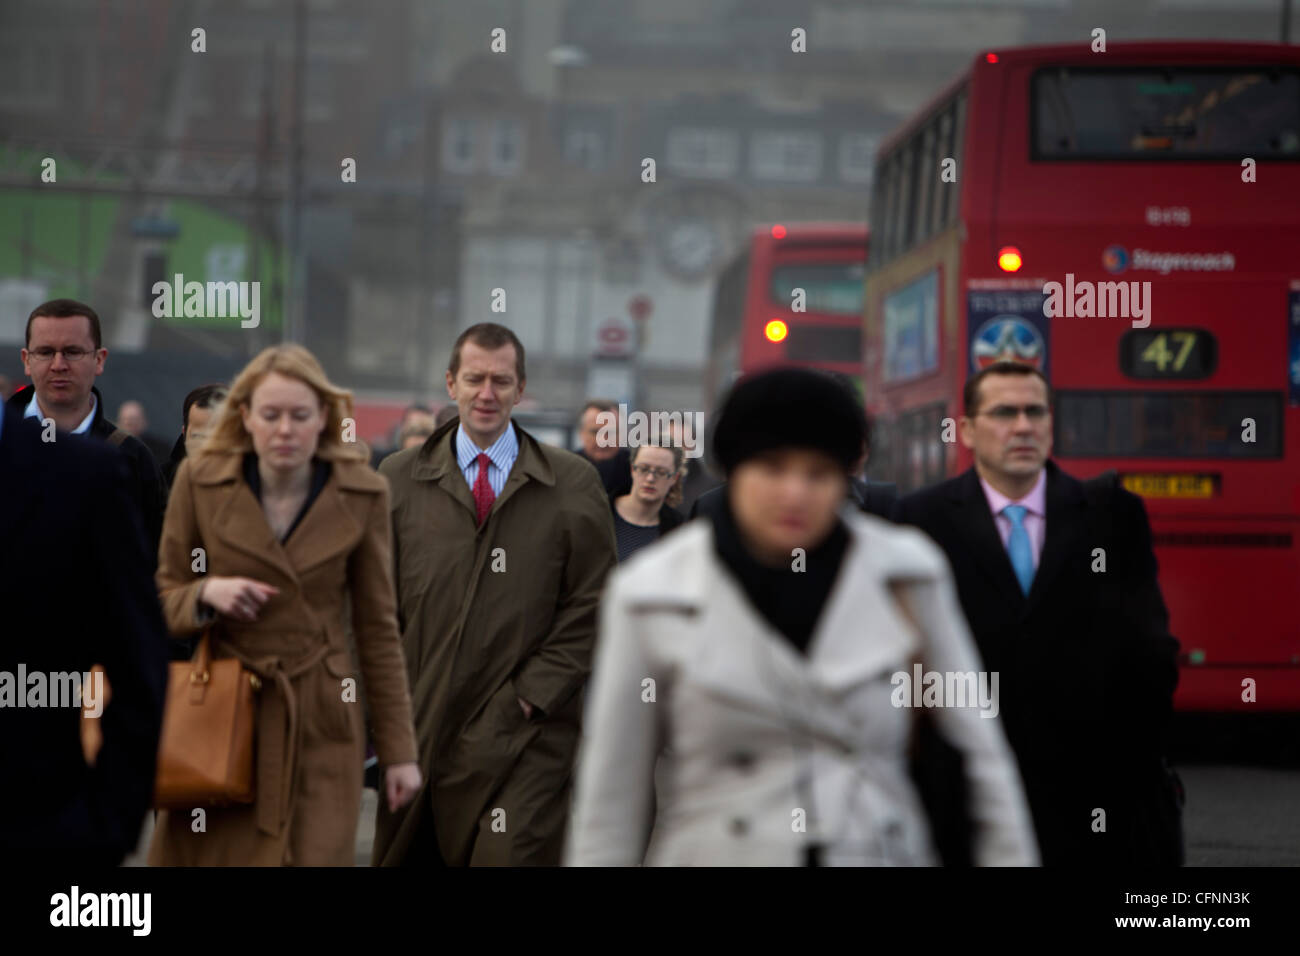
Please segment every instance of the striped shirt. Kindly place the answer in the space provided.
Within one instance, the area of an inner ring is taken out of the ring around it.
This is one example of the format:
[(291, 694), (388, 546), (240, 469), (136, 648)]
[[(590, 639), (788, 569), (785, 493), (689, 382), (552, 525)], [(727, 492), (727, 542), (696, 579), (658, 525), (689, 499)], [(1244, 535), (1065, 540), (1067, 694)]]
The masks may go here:
[(624, 561), (638, 550), (656, 541), (660, 535), (660, 527), (658, 523), (649, 526), (635, 525), (625, 520), (615, 509), (613, 515), (615, 526), (617, 553), (619, 562)]
[(492, 446), (486, 449), (480, 449), (467, 434), (462, 424), (458, 426), (456, 436), (456, 448), (458, 464), (472, 491), (480, 469), (476, 458), (481, 453), (486, 453), (490, 459), (488, 481), (495, 495), (500, 495), (519, 452), (518, 440), (511, 421), (503, 433)]

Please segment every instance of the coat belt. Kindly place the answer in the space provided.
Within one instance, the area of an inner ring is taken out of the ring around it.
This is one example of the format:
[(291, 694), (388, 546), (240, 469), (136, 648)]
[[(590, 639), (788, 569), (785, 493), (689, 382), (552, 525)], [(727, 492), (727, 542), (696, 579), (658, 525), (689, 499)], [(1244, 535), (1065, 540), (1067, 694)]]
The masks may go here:
[(297, 757), (301, 736), (298, 704), (292, 681), (320, 663), (334, 648), (326, 642), (304, 657), (288, 664), (279, 657), (252, 658), (223, 641), (218, 641), (218, 649), (236, 658), (274, 690), (263, 695), (257, 722), (257, 750), (255, 774), (256, 814), (259, 831), (278, 838), (292, 814)]

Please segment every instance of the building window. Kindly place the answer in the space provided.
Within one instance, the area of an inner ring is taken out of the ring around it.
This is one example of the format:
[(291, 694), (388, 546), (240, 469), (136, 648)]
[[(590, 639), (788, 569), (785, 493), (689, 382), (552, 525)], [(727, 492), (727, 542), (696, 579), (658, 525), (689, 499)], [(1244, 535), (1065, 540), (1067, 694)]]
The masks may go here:
[(48, 44), (34, 44), (7, 42), (0, 46), (0, 104), (10, 111), (30, 113), (58, 109), (62, 82), (60, 70), (47, 68), (48, 64), (58, 59), (56, 48)]
[(800, 182), (816, 181), (820, 177), (822, 162), (822, 141), (818, 134), (807, 131), (793, 131), (785, 132), (769, 131), (755, 133), (751, 142), (750, 163), (751, 172), (756, 178)]
[(722, 179), (735, 174), (739, 152), (739, 137), (732, 131), (697, 128), (682, 128), (669, 131), (667, 146), (667, 160), (670, 167), (685, 174)]
[(878, 137), (870, 134), (852, 133), (841, 137), (840, 145), (839, 170), (841, 179), (846, 183), (861, 184), (871, 183), (872, 177), (874, 156), (878, 143)]
[(396, 119), (387, 126), (385, 133), (384, 147), (386, 156), (391, 159), (400, 159), (414, 146), (420, 142), (422, 131), (417, 120)]
[(499, 119), (493, 123), (491, 141), (488, 160), (488, 167), (491, 172), (498, 175), (515, 175), (521, 170), (523, 163), (523, 128), (519, 121), (512, 119)]
[(330, 120), (333, 116), (333, 97), (332, 92), (334, 87), (332, 70), (335, 64), (323, 61), (314, 61), (308, 60), (305, 79), (304, 116), (307, 121), (317, 122)]
[(605, 164), (605, 154), (604, 143), (600, 134), (593, 129), (575, 128), (567, 131), (564, 146), (564, 153), (566, 161), (587, 170), (594, 171), (603, 168)]
[(442, 166), (448, 172), (465, 174), (473, 172), (475, 168), (475, 125), (473, 120), (462, 117), (452, 117), (444, 121), (442, 139)]

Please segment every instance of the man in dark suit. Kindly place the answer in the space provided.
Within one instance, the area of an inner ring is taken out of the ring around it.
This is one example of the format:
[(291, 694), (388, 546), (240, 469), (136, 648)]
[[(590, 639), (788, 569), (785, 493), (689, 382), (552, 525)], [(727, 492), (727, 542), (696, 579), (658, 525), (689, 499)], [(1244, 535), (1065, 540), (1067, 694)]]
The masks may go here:
[[(0, 408), (0, 679), (0, 764), (12, 785), (0, 787), (0, 859), (72, 861), (115, 866), (134, 848), (152, 795), (167, 673), (166, 637), (152, 574), (154, 564), (130, 486), (130, 461), (101, 441), (48, 430), (13, 408)], [(94, 664), (102, 664), (112, 693), (106, 708), (98, 695), (83, 702), (101, 714), (102, 744), (91, 767), (84, 759), (80, 732), (81, 708), (68, 700), (69, 675), (86, 675)]]
[(581, 447), (575, 452), (595, 468), (608, 495), (615, 497), (630, 493), (632, 489), (630, 451), (625, 447), (602, 445), (598, 439), (605, 422), (600, 416), (607, 413), (615, 416), (615, 423), (620, 410), (614, 402), (603, 399), (589, 399), (584, 406), (579, 416), (578, 428)]
[(1110, 480), (1081, 483), (1050, 461), (1052, 430), (1049, 383), (1037, 370), (1022, 364), (998, 362), (968, 380), (959, 428), (963, 444), (974, 452), (975, 466), (956, 478), (902, 498), (894, 517), (924, 529), (948, 554), (963, 607), (987, 669), (1000, 675), (1000, 709), (1009, 742), (1017, 754), (1045, 865), (1174, 865), (1182, 861), (1179, 809), (1163, 758), (1163, 742), (1177, 679), (1176, 648), (1158, 585), (1148, 520), (1141, 500)]
[(127, 433), (107, 418), (102, 396), (93, 381), (103, 373), (109, 349), (103, 348), (100, 319), (90, 306), (71, 299), (58, 299), (40, 304), (30, 313), (26, 326), (26, 347), (20, 351), (25, 370), (32, 381), (32, 387), (20, 390), (10, 397), (7, 406), (22, 415), (74, 434), (84, 434), (117, 447), (128, 464), (128, 493), (135, 503), (146, 534), (148, 567), (151, 573), (155, 567), (167, 497), (167, 492), (159, 461), (143, 442)]

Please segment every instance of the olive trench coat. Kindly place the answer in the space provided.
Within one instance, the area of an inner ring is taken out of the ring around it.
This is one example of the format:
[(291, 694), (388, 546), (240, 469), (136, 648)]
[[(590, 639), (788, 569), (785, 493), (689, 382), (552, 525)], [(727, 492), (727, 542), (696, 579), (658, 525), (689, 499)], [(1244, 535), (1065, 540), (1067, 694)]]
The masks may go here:
[[(243, 474), (240, 454), (186, 458), (177, 472), (164, 523), (157, 578), (166, 623), (172, 636), (188, 636), (199, 630), (200, 547), (210, 575), (251, 577), (279, 588), (251, 624), (218, 617), (213, 628), (213, 657), (235, 656), (262, 677), (255, 734), (255, 804), (206, 810), (206, 832), (192, 832), (192, 812), (161, 811), (148, 859), (151, 865), (353, 865), (362, 787), (365, 734), (362, 706), (368, 706), (380, 765), (414, 761), (416, 749), (405, 669), (395, 615), (386, 482), (364, 463), (334, 461), (328, 482), (284, 544), (277, 540)], [(354, 677), (345, 613), (348, 605), (367, 701), (347, 692), (344, 679)]]
[[(395, 815), (379, 807), (373, 862), (383, 865), (413, 863), (432, 842), (448, 865), (554, 865), (560, 862), (582, 706), (581, 690), (589, 675), (602, 582), (617, 563), (613, 524), (606, 495), (594, 467), (573, 453), (541, 444), (514, 423), (520, 452), (482, 527), (478, 527), (473, 497), (455, 456), (455, 418), (418, 447), (390, 455), (379, 469), (391, 481), (398, 604), (425, 784), (424, 793)], [(516, 699), (521, 697), (541, 710), (528, 719)]]

